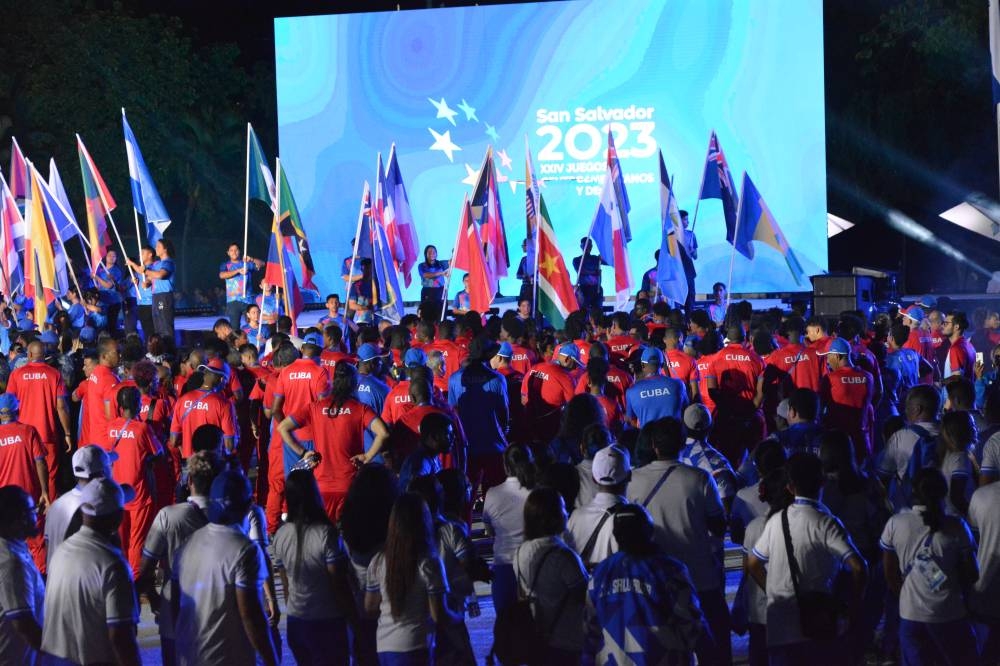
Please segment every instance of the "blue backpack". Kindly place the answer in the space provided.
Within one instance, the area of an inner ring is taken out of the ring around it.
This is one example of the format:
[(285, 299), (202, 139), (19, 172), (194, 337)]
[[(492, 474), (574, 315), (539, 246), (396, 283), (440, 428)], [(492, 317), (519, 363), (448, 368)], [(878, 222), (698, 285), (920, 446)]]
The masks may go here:
[(913, 482), (918, 471), (931, 467), (936, 467), (939, 463), (936, 452), (937, 444), (937, 437), (919, 425), (910, 425), (909, 429), (917, 434), (919, 438), (915, 444), (902, 479), (900, 483), (900, 488), (902, 496), (908, 505), (912, 505), (912, 494)]

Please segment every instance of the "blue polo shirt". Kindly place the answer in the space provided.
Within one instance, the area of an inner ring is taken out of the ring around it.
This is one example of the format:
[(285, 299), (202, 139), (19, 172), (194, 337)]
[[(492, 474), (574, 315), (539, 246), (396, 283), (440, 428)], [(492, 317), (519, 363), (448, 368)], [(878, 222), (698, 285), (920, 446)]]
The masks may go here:
[(901, 395), (908, 389), (919, 383), (920, 356), (915, 350), (907, 348), (902, 348), (897, 351), (887, 353), (885, 361), (886, 367), (896, 370), (900, 376), (898, 393)]
[[(358, 401), (368, 406), (377, 414), (381, 414), (384, 406), (386, 397), (390, 390), (387, 384), (371, 375), (359, 374), (358, 385), (355, 396)], [(368, 451), (374, 441), (374, 434), (366, 427), (364, 439), (364, 450)], [(375, 462), (381, 462), (381, 455), (375, 457)]]
[(637, 381), (633, 386), (626, 391), (626, 416), (630, 419), (637, 419), (639, 427), (664, 417), (671, 417), (681, 420), (685, 409), (688, 403), (686, 389), (682, 381), (671, 377), (657, 375)]
[[(248, 281), (256, 267), (253, 262), (227, 261), (220, 264), (219, 273), (238, 270), (244, 267), (248, 270), (247, 275), (237, 274), (232, 277), (225, 279), (226, 295), (227, 302), (236, 302), (253, 303), (253, 290)], [(246, 288), (243, 286), (246, 282)]]
[(448, 401), (458, 414), (466, 436), (470, 455), (481, 455), (502, 452), (507, 446), (506, 434), (509, 424), (509, 408), (506, 378), (477, 360), (451, 375), (448, 385)]
[(110, 305), (120, 304), (122, 299), (117, 287), (122, 280), (123, 274), (120, 268), (116, 264), (109, 268), (103, 263), (98, 266), (96, 273), (97, 277), (103, 280), (112, 282), (113, 286), (110, 288), (99, 287), (99, 291), (102, 301)]
[(161, 271), (166, 271), (166, 277), (162, 278), (157, 278), (152, 280), (152, 294), (161, 294), (170, 293), (174, 291), (175, 269), (175, 261), (171, 258), (154, 261), (149, 267), (152, 270)]

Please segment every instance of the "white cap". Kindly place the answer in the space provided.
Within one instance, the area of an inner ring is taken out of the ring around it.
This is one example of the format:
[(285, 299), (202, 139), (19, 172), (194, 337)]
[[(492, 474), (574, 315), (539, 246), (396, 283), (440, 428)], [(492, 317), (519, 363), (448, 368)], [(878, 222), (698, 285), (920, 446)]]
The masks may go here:
[(83, 488), (81, 498), (82, 502), (80, 509), (83, 514), (97, 517), (109, 515), (117, 511), (123, 510), (125, 504), (135, 498), (134, 489), (128, 485), (120, 486), (112, 480), (107, 478), (99, 478), (91, 481)]
[(603, 486), (611, 486), (621, 484), (628, 480), (631, 469), (629, 454), (627, 450), (616, 445), (612, 445), (602, 449), (595, 454), (592, 465), (592, 476), (597, 484)]
[(119, 457), (113, 452), (109, 453), (99, 446), (91, 444), (80, 448), (72, 455), (72, 464), (74, 476), (79, 479), (90, 479), (98, 476), (111, 477), (111, 464)]

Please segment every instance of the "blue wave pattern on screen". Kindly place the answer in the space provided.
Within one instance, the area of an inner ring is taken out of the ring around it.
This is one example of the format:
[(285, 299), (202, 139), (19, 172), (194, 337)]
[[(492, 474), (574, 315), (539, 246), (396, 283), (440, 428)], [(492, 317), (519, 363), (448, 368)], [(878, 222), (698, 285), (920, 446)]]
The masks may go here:
[[(633, 238), (629, 251), (636, 282), (652, 264), (660, 233), (657, 149), (663, 150), (680, 206), (694, 214), (710, 131), (715, 128), (737, 184), (748, 170), (808, 275), (827, 269), (826, 196), (822, 11), (821, 0), (663, 2), (636, 0), (561, 2), (276, 19), (275, 24), (279, 126), (281, 157), (303, 215), (323, 291), (344, 291), (338, 269), (355, 231), (363, 181), (374, 182), (376, 154), (395, 142), (421, 244), (436, 244), (443, 259), (451, 255), (464, 193), (470, 192), (488, 145), (494, 146), (512, 265), (500, 291), (517, 294), (515, 274), (524, 233), (524, 147), (527, 134), (560, 246), (570, 263), (593, 217), (603, 178), (607, 127), (610, 122), (628, 184)], [(701, 201), (695, 229), (699, 244), (697, 292), (710, 293), (712, 282), (728, 279), (731, 251), (719, 200)], [(737, 254), (731, 287), (738, 292), (802, 291), (779, 252), (758, 243), (754, 261)], [(613, 274), (605, 269), (604, 293), (613, 294)], [(404, 294), (413, 301), (419, 297), (419, 279)], [(461, 289), (457, 275), (450, 293)]]

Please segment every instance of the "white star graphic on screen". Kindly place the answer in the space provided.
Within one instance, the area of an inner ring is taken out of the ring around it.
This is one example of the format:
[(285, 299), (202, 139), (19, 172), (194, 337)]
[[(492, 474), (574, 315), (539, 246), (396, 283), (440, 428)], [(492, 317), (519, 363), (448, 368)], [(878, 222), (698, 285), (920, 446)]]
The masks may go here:
[(473, 169), (467, 162), (464, 166), (468, 175), (461, 182), (470, 186), (475, 186), (479, 176), (478, 170)]
[(446, 154), (450, 162), (453, 162), (453, 152), (463, 150), (459, 146), (453, 143), (450, 136), (450, 131), (446, 131), (442, 134), (437, 133), (432, 128), (427, 128), (435, 140), (430, 149), (433, 150), (440, 150)]
[(514, 180), (510, 180), (508, 184), (509, 184), (512, 190), (513, 191), (511, 192), (516, 194), (517, 188), (519, 181)]
[(485, 123), (486, 127), (485, 133), (495, 142), (499, 141), (499, 136), (494, 126), (490, 125), (489, 123)]
[(457, 114), (457, 112), (449, 108), (444, 98), (442, 96), (440, 103), (428, 97), (428, 101), (437, 108), (437, 114), (436, 118), (446, 118), (453, 126), (457, 125), (454, 118)]
[(473, 121), (480, 122), (476, 114), (476, 109), (472, 107), (468, 104), (463, 97), (461, 104), (458, 105), (458, 107), (466, 116), (466, 121)]
[(502, 166), (510, 171), (512, 168), (512, 160), (508, 156), (505, 150), (501, 150), (496, 153), (499, 158)]

